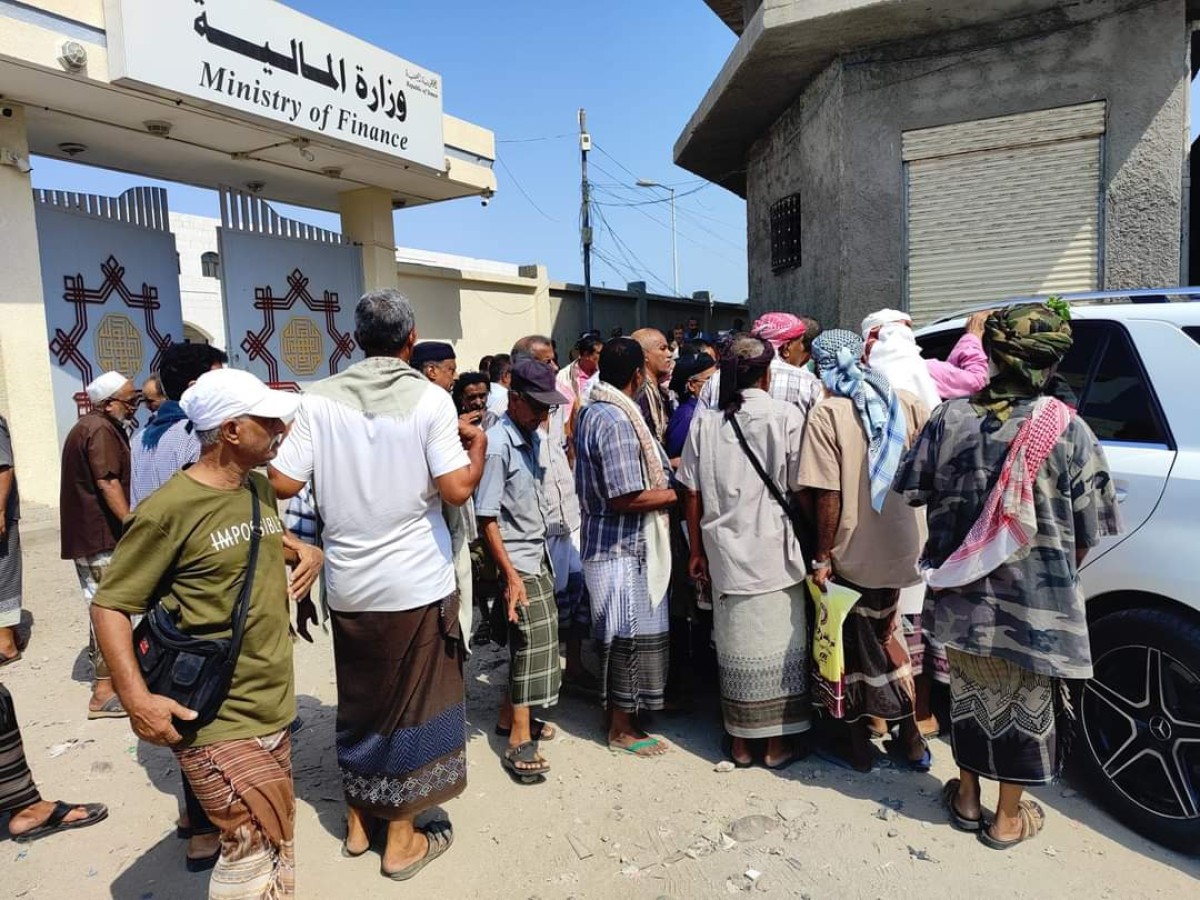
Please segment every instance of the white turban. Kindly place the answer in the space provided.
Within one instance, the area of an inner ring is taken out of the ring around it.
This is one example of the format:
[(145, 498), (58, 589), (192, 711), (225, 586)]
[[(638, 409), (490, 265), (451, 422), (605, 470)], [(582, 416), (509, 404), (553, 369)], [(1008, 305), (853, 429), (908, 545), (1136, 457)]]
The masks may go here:
[(109, 371), (98, 377), (86, 386), (85, 390), (91, 404), (97, 407), (117, 393), (130, 380), (118, 371)]
[(249, 415), (270, 419), (281, 419), (287, 421), (293, 418), (299, 406), (300, 398), (296, 393), (273, 390), (251, 373), (228, 368), (207, 371), (183, 395), (179, 402), (188, 418), (198, 431), (209, 431), (230, 420)]
[(865, 342), (869, 339), (872, 331), (884, 325), (899, 323), (905, 323), (911, 327), (912, 319), (908, 313), (893, 309), (882, 309), (866, 317), (861, 323), (861, 334)]

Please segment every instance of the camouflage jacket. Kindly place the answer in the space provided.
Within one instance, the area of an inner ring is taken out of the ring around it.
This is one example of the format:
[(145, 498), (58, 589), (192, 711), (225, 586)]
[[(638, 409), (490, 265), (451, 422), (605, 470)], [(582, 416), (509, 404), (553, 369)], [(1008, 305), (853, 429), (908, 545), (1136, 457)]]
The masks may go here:
[[(1000, 657), (1037, 674), (1074, 679), (1091, 677), (1092, 665), (1084, 602), (1078, 579), (1075, 550), (1093, 547), (1101, 537), (1119, 532), (1116, 498), (1103, 449), (1087, 424), (1079, 417), (1072, 421), (1038, 474), (1034, 491), (1038, 528), (1032, 544), (982, 579), (968, 586), (928, 593), (922, 622), (938, 641), (966, 653), (986, 657)], [(928, 539), (922, 559), (938, 567), (959, 547), (979, 515), (1003, 465), (1010, 444), (1032, 407), (1032, 401), (1018, 401), (1010, 418), (992, 434), (982, 431), (984, 420), (966, 398), (939, 405), (900, 467), (893, 486), (914, 506), (927, 506)]]

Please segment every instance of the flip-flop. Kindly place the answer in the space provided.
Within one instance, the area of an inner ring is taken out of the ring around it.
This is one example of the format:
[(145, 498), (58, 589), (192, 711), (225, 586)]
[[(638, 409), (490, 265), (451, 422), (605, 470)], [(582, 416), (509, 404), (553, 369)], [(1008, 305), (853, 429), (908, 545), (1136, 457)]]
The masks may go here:
[(423, 858), (396, 872), (389, 872), (381, 866), (380, 871), (384, 877), (394, 881), (406, 881), (412, 878), (430, 863), (445, 853), (453, 843), (454, 838), (453, 829), (449, 822), (441, 821), (431, 823), (423, 828), (417, 829), (427, 836), (428, 845), (426, 853)]
[(817, 748), (812, 751), (813, 755), (825, 762), (847, 771), (859, 774), (869, 774), (875, 770), (876, 764), (882, 757), (877, 749), (872, 748), (872, 759), (870, 768), (866, 770), (859, 769), (852, 764), (849, 759), (826, 749)]
[(952, 826), (958, 830), (969, 833), (978, 833), (983, 826), (982, 816), (973, 819), (962, 815), (957, 809), (955, 801), (960, 785), (960, 779), (955, 778), (948, 781), (942, 789), (942, 801), (950, 817)]
[[(534, 742), (552, 742), (557, 735), (557, 729), (551, 724), (539, 719), (534, 719), (531, 726), (531, 737)], [(502, 737), (511, 737), (512, 728), (505, 729), (497, 725), (494, 730), (495, 735)], [(548, 737), (545, 732), (547, 728), (551, 729)]]
[(893, 765), (919, 773), (927, 773), (932, 769), (933, 757), (928, 741), (922, 739), (924, 750), (922, 757), (918, 760), (909, 759), (898, 741), (884, 741), (884, 747)]
[(745, 761), (741, 761), (736, 758), (732, 751), (733, 738), (727, 734), (722, 735), (722, 751), (725, 757), (738, 769), (746, 769), (751, 768), (754, 764), (754, 759), (752, 755), (750, 759)]
[[(20, 843), (32, 842), (58, 832), (87, 827), (104, 820), (108, 815), (108, 809), (104, 804), (94, 803), (69, 804), (62, 801), (57, 801), (46, 822), (28, 831), (12, 836), (14, 841)], [(66, 816), (79, 807), (85, 810), (87, 816), (77, 821), (65, 821)]]
[(610, 742), (608, 745), (610, 751), (617, 753), (624, 753), (645, 759), (653, 758), (663, 754), (644, 754), (639, 751), (663, 745), (664, 742), (652, 736), (637, 740), (627, 746), (623, 746)]
[(128, 713), (124, 708), (118, 696), (114, 695), (104, 702), (100, 708), (95, 711), (89, 708), (87, 718), (91, 720), (118, 718), (128, 718)]
[(15, 654), (10, 656), (4, 654), (0, 654), (0, 668), (7, 666), (20, 660), (23, 656), (22, 652), (19, 649)]
[(1008, 850), (1037, 836), (1043, 828), (1045, 823), (1045, 813), (1043, 808), (1035, 801), (1025, 798), (1020, 801), (1019, 808), (1019, 815), (1021, 822), (1021, 832), (1018, 837), (1007, 841), (997, 839), (991, 836), (986, 827), (980, 829), (978, 836), (980, 842), (991, 849), (1000, 850)]
[(220, 849), (209, 856), (203, 857), (193, 857), (187, 856), (185, 859), (186, 870), (191, 873), (200, 873), (214, 868), (220, 857)]
[[(539, 760), (537, 743), (533, 741), (521, 743), (517, 747), (505, 749), (502, 759), (502, 765), (514, 779), (523, 784), (531, 784), (538, 783), (544, 780), (545, 776), (551, 769), (549, 762), (544, 759)], [(520, 767), (517, 763), (534, 764), (537, 768)]]

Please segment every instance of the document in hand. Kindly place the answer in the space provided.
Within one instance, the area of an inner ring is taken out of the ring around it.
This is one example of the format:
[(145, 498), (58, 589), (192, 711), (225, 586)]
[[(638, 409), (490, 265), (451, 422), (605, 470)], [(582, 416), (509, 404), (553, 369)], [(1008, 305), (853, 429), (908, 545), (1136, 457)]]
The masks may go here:
[(858, 592), (833, 582), (828, 582), (824, 593), (810, 577), (806, 582), (815, 607), (815, 626), (813, 635), (814, 701), (823, 703), (834, 718), (842, 718), (844, 714), (845, 694), (844, 674), (845, 670), (845, 659), (843, 639), (843, 624), (851, 609), (861, 596)]

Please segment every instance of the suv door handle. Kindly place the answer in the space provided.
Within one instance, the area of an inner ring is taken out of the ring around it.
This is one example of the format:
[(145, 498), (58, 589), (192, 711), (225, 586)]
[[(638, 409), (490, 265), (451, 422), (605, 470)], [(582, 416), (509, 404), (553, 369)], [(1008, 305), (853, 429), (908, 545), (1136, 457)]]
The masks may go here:
[(1124, 503), (1128, 495), (1128, 489), (1127, 484), (1118, 480), (1115, 484), (1115, 495), (1118, 503)]

